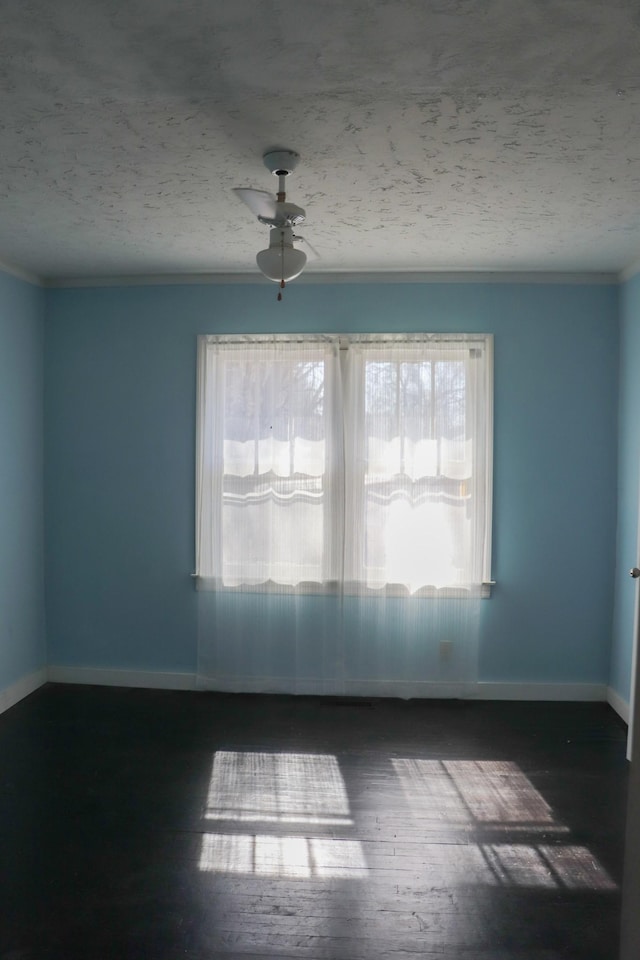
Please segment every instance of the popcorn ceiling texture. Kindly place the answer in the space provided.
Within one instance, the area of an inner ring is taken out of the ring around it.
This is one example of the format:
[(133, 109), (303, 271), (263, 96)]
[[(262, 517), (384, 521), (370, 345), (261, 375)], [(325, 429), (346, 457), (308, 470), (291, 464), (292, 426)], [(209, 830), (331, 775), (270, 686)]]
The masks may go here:
[(258, 224), (230, 191), (233, 185), (275, 190), (276, 183), (260, 162), (263, 150), (277, 144), (299, 150), (303, 161), (288, 183), (288, 198), (307, 208), (307, 221), (300, 230), (321, 254), (306, 271), (490, 270), (619, 271), (640, 256), (640, 15), (637, 3), (624, 0), (430, 0), (296, 0), (109, 0), (26, 0), (4, 5), (0, 35), (0, 260), (50, 279), (170, 273), (257, 272), (254, 254), (268, 243), (268, 229)]

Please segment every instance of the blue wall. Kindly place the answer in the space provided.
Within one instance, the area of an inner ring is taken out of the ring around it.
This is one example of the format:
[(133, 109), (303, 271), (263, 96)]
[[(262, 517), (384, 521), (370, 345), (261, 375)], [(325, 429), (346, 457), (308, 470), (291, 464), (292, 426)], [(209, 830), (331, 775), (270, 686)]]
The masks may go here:
[(43, 398), (42, 394), (44, 297), (41, 290), (9, 275), (0, 272), (0, 691), (43, 667), (46, 659), (44, 617), (42, 448), (43, 442)]
[(639, 561), (637, 553), (638, 505), (640, 474), (640, 274), (622, 286), (620, 301), (619, 423), (618, 502), (615, 596), (610, 685), (627, 701), (630, 694), (632, 647), (634, 624), (634, 606), (637, 583), (628, 576), (629, 569)]
[[(272, 285), (200, 285), (52, 290), (47, 293), (46, 370), (46, 559), (49, 660), (51, 664), (191, 672), (197, 667), (198, 601), (188, 574), (193, 568), (195, 375), (196, 333), (419, 330), (495, 333), (495, 438), (494, 597), (482, 603), (479, 630), (479, 676), (486, 681), (608, 681), (612, 614), (615, 525), (618, 336), (618, 290), (614, 285), (430, 284), (313, 285), (293, 283), (279, 305)], [(420, 666), (398, 644), (406, 671), (415, 678)]]

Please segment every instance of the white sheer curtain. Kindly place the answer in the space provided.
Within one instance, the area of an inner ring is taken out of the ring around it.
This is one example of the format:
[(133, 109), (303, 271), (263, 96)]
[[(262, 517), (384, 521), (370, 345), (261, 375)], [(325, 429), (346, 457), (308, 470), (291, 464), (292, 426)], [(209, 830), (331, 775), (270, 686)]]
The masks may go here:
[(305, 692), (342, 692), (341, 609), (335, 599), (342, 574), (343, 540), (343, 442), (340, 407), (339, 344), (334, 338), (201, 337), (199, 341), (197, 498), (198, 678), (200, 687), (246, 691)]
[[(490, 573), (491, 447), (491, 338), (485, 337), (389, 336), (199, 337), (196, 572), (199, 595), (199, 674), (201, 685), (227, 689), (297, 692), (393, 692), (393, 685), (473, 680), (480, 610), (473, 600), (485, 594)], [(452, 649), (443, 659), (442, 640)]]
[(412, 594), (442, 589), (483, 592), (483, 583), (489, 579), (489, 515), (491, 488), (491, 439), (490, 342), (484, 339), (389, 338), (373, 342), (368, 338), (351, 338), (347, 360), (344, 417), (347, 440), (346, 500), (349, 523), (346, 535), (345, 578), (349, 590), (382, 589)]
[(201, 338), (199, 348), (199, 414), (197, 480), (197, 572), (201, 586), (225, 587), (334, 585), (340, 580), (342, 567), (343, 447), (338, 349), (336, 341), (312, 339), (285, 340)]

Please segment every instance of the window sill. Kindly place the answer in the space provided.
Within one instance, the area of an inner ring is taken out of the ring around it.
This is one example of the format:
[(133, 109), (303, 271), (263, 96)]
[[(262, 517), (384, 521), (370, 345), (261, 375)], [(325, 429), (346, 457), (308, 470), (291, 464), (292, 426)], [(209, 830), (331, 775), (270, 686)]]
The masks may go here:
[(196, 591), (217, 592), (228, 594), (269, 594), (277, 596), (289, 595), (294, 596), (307, 595), (350, 596), (376, 599), (398, 598), (414, 600), (427, 599), (490, 599), (496, 581), (488, 581), (466, 587), (461, 586), (443, 587), (423, 587), (413, 593), (403, 584), (388, 584), (378, 589), (355, 583), (347, 583), (341, 588), (337, 581), (317, 582), (301, 582), (295, 585), (267, 581), (257, 584), (225, 585), (215, 578), (203, 577), (192, 573)]

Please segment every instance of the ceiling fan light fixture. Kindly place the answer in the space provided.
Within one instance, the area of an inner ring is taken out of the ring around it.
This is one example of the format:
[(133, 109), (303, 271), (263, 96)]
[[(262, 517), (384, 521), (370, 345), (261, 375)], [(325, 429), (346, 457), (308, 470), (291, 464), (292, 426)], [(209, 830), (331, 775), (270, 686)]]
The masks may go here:
[(267, 279), (280, 283), (288, 282), (299, 276), (304, 268), (307, 261), (306, 255), (303, 251), (295, 249), (293, 245), (293, 233), (291, 228), (272, 228), (269, 247), (259, 252), (256, 257), (258, 267)]
[(306, 265), (307, 255), (294, 247), (294, 241), (304, 239), (293, 234), (293, 228), (306, 219), (306, 210), (286, 200), (285, 180), (296, 167), (300, 158), (294, 150), (278, 149), (269, 151), (263, 155), (264, 164), (278, 179), (278, 190), (275, 197), (265, 191), (244, 187), (233, 188), (236, 195), (247, 206), (260, 222), (270, 227), (269, 247), (257, 253), (256, 260), (258, 267), (266, 278), (279, 284), (280, 288), (277, 299), (282, 301), (282, 292), (286, 283), (298, 277)]

